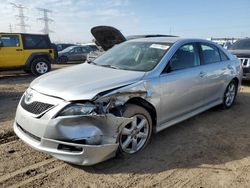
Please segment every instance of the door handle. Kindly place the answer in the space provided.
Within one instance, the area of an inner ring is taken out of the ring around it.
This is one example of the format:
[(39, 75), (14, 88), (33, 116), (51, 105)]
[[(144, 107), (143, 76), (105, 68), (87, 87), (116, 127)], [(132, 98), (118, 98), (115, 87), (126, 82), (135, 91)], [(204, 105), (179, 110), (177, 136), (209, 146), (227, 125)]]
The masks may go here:
[(16, 51), (22, 51), (22, 49), (16, 49)]
[(202, 78), (206, 76), (207, 75), (206, 72), (202, 71), (199, 73), (200, 78), (201, 77)]

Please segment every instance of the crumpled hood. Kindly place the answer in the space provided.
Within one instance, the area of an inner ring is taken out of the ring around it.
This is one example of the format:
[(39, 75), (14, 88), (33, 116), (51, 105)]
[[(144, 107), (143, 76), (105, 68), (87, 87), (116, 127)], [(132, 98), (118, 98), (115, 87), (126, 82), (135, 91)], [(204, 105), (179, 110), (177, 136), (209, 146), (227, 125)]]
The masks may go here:
[(250, 58), (250, 50), (229, 50), (229, 52), (233, 53), (231, 54), (238, 56), (236, 57), (245, 58)]
[(39, 77), (32, 82), (30, 86), (33, 89), (43, 94), (44, 94), (61, 98), (67, 101), (82, 100), (90, 100), (94, 98), (98, 93), (106, 91), (114, 88), (119, 87), (126, 85), (131, 84), (140, 80), (144, 76), (145, 72), (138, 72), (134, 71), (120, 70), (98, 66), (86, 63), (74, 66), (66, 68), (51, 72)]

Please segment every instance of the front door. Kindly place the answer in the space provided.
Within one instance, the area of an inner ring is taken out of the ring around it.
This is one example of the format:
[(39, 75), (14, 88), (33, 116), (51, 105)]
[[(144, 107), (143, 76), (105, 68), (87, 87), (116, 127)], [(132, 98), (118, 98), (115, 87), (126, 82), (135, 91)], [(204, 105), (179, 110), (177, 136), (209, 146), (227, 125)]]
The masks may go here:
[(160, 77), (161, 87), (162, 88), (161, 95), (161, 109), (159, 123), (163, 124), (170, 121), (182, 116), (197, 109), (203, 105), (203, 94), (204, 82), (203, 73), (201, 70), (200, 62), (200, 58), (197, 45), (194, 43), (190, 43), (192, 44), (187, 44), (178, 49), (169, 62), (163, 73)]
[(22, 43), (19, 35), (5, 34), (1, 34), (0, 37), (1, 37), (0, 39), (2, 43), (2, 45), (0, 48), (0, 67), (2, 68), (13, 67), (17, 67), (24, 66), (24, 59)]

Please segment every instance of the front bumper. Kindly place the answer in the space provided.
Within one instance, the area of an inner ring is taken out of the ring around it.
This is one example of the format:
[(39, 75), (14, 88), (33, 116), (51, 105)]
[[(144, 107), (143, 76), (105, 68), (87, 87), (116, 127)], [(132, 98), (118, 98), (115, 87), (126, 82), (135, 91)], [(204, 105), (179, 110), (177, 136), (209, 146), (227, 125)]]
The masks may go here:
[[(33, 100), (53, 104), (53, 107), (41, 114), (36, 115), (29, 112), (22, 107), (22, 102), (20, 102), (17, 108), (14, 126), (14, 131), (20, 139), (35, 149), (49, 154), (61, 160), (78, 165), (92, 165), (114, 157), (118, 148), (118, 136), (124, 126), (133, 120), (132, 118), (117, 117), (111, 114), (106, 114), (100, 115), (96, 114), (92, 114), (84, 116), (74, 116), (56, 117), (56, 114), (70, 102), (63, 101), (63, 100), (41, 94), (33, 90)], [(23, 101), (25, 94), (20, 101)]]
[[(40, 138), (40, 141), (39, 141), (28, 134), (15, 122), (14, 125), (14, 131), (19, 138), (23, 141), (30, 146), (35, 149), (51, 155), (61, 160), (71, 163), (79, 165), (92, 165), (106, 160), (115, 156), (117, 148), (118, 148), (118, 144), (114, 144), (94, 145), (85, 145), (77, 144), (50, 139), (44, 138)], [(65, 146), (72, 146), (72, 148), (77, 148), (75, 149), (79, 151), (66, 151), (62, 149), (58, 149), (60, 145)]]

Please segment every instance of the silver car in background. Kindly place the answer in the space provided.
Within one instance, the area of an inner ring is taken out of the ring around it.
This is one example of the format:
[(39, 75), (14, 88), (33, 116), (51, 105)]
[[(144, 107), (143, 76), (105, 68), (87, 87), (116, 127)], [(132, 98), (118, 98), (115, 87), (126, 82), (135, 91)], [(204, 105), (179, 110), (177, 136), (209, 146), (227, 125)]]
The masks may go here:
[(153, 132), (157, 132), (220, 104), (225, 108), (230, 108), (233, 104), (241, 84), (242, 70), (239, 60), (215, 43), (206, 40), (173, 38), (159, 37), (161, 38), (146, 38), (127, 41), (116, 46), (106, 52), (92, 62), (74, 66), (49, 73), (34, 80), (22, 97), (18, 106), (14, 123), (14, 131), (24, 142), (36, 149), (68, 162), (80, 165), (92, 165), (113, 157), (118, 153), (129, 155), (135, 154), (144, 148), (148, 142)]

